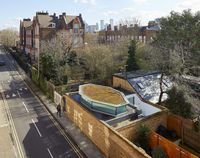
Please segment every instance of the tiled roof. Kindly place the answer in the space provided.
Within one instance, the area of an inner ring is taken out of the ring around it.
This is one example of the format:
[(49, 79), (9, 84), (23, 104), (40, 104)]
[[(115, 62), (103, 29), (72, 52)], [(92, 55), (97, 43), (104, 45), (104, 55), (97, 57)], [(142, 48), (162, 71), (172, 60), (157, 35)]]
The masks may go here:
[(63, 16), (66, 24), (67, 24), (73, 21), (77, 16), (73, 16), (67, 15), (65, 16)]
[(147, 30), (156, 31), (162, 30), (160, 29), (162, 28), (158, 25), (157, 25), (155, 26), (154, 26), (147, 28)]
[(52, 17), (48, 15), (37, 15), (37, 18), (41, 28), (48, 28), (53, 21), (53, 17)]
[(23, 21), (23, 26), (26, 28), (31, 26), (32, 25), (32, 21)]

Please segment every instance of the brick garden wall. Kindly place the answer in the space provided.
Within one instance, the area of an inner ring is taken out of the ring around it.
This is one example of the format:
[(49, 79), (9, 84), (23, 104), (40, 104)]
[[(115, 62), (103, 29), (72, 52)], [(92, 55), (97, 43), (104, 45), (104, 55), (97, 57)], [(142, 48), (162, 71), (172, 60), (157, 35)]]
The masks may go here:
[(130, 85), (128, 81), (120, 78), (118, 77), (113, 76), (113, 87), (120, 87), (131, 92), (135, 92), (134, 88)]
[(132, 141), (136, 138), (137, 134), (137, 132), (139, 128), (140, 125), (143, 124), (147, 125), (152, 131), (155, 131), (159, 125), (163, 124), (166, 128), (167, 124), (167, 115), (168, 115), (166, 111), (162, 111), (160, 112), (155, 114), (148, 117), (137, 120), (129, 125), (126, 126), (118, 129), (115, 129), (126, 138), (131, 141)]
[(113, 129), (103, 122), (99, 120), (84, 108), (79, 105), (79, 103), (78, 103), (69, 96), (65, 96), (67, 104), (66, 111), (66, 113), (67, 117), (71, 119), (81, 130), (86, 136), (90, 138), (93, 143), (107, 156), (105, 157), (116, 158), (150, 158), (143, 150), (138, 148), (133, 144), (117, 132), (113, 130)]

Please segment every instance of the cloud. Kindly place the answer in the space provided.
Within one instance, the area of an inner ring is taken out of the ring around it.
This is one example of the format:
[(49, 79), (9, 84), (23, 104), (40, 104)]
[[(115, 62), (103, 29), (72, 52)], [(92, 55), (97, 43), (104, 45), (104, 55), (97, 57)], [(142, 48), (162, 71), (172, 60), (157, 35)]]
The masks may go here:
[(199, 11), (200, 5), (200, 1), (198, 0), (184, 0), (180, 2), (174, 9), (176, 11), (181, 12), (186, 9), (192, 9), (192, 11)]
[(90, 4), (95, 5), (96, 4), (96, 0), (74, 0), (75, 3), (77, 3)]

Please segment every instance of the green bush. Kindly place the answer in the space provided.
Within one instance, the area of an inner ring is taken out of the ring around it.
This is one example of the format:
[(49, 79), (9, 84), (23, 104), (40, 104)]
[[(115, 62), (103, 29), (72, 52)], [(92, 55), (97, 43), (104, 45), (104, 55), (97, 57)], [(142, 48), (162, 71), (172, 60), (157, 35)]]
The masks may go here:
[(150, 131), (149, 127), (144, 124), (143, 124), (139, 127), (138, 132), (138, 134), (136, 139), (136, 143), (148, 153), (150, 151), (149, 142)]
[(37, 69), (36, 69), (32, 67), (31, 69), (32, 77), (32, 81), (37, 85), (39, 85), (38, 77), (38, 73)]
[(45, 77), (40, 76), (39, 81), (39, 85), (42, 91), (46, 94), (47, 92), (47, 81), (43, 78)]
[(152, 158), (167, 158), (167, 155), (163, 148), (160, 146), (155, 147), (152, 151)]

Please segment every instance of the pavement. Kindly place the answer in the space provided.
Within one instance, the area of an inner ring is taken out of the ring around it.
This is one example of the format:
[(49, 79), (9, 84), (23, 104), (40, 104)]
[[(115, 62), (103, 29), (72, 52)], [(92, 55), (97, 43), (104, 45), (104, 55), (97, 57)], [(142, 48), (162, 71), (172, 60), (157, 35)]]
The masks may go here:
[(37, 97), (43, 104), (56, 121), (61, 127), (66, 135), (70, 138), (74, 145), (78, 147), (85, 155), (86, 157), (91, 158), (105, 158), (105, 157), (102, 153), (92, 142), (88, 137), (84, 135), (76, 125), (70, 120), (62, 114), (62, 117), (57, 116), (56, 104), (51, 101), (32, 81), (17, 64), (15, 64), (19, 72), (26, 83), (30, 89)]
[(1, 145), (0, 150), (0, 157), (3, 158), (12, 158), (17, 157), (17, 155), (15, 147), (13, 143), (12, 137), (12, 133), (10, 127), (10, 126), (6, 113), (6, 111), (2, 96), (0, 96), (0, 147)]

